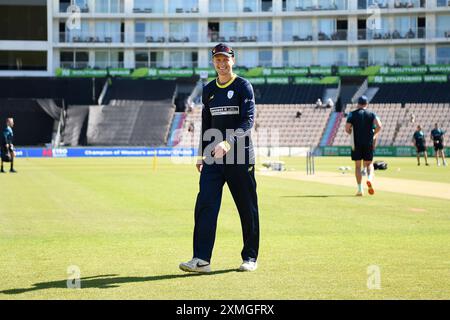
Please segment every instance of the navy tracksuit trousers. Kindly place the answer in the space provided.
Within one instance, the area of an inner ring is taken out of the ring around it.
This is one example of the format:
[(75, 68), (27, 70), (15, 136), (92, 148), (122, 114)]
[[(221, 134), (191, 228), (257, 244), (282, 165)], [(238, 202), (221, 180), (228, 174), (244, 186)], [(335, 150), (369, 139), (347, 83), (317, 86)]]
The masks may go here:
[(229, 188), (239, 213), (241, 222), (243, 237), (243, 248), (241, 255), (243, 260), (256, 260), (258, 256), (259, 244), (259, 217), (257, 199), (254, 165), (244, 164), (204, 164), (200, 177), (200, 191), (197, 197), (195, 209), (195, 224), (193, 240), (194, 257), (210, 262), (215, 239), (218, 215), (220, 208), (224, 183), (226, 182)]

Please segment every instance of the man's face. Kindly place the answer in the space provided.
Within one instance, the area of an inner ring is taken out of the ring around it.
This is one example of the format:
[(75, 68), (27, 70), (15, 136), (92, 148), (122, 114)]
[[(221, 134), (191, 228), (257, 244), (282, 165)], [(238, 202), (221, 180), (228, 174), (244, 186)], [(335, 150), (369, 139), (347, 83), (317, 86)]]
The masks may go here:
[(417, 131), (421, 131), (421, 126), (418, 126), (417, 129)]
[(232, 67), (234, 64), (234, 58), (221, 54), (217, 55), (213, 57), (213, 62), (216, 72), (220, 75), (226, 75), (232, 72)]
[(8, 119), (7, 124), (9, 127), (14, 127), (14, 120), (12, 119)]

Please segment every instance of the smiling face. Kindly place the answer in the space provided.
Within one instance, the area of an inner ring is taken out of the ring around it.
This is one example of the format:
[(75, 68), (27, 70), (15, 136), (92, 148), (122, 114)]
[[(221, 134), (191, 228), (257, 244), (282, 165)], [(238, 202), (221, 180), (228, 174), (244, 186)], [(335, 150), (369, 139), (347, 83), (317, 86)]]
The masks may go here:
[(229, 57), (225, 55), (221, 54), (218, 54), (213, 57), (213, 62), (215, 69), (219, 76), (224, 76), (232, 73), (232, 68), (234, 64), (234, 59), (233, 57)]

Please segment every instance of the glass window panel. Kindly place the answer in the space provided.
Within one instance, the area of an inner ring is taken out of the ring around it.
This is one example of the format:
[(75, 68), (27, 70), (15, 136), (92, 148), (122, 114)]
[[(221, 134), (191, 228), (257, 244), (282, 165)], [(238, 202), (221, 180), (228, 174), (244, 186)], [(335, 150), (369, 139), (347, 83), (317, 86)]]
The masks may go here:
[(209, 12), (222, 12), (222, 0), (209, 0)]
[(237, 0), (223, 0), (224, 10), (226, 12), (237, 12), (238, 10), (238, 4)]

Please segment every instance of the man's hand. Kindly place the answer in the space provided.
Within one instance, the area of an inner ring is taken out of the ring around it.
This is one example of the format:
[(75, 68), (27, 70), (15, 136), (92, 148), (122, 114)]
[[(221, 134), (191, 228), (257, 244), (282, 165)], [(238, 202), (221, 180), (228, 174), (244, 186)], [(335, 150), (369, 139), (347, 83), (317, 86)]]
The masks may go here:
[(196, 167), (199, 173), (201, 173), (203, 166), (203, 160), (200, 158), (197, 160)]
[(223, 141), (217, 145), (216, 146), (213, 152), (213, 154), (214, 158), (218, 159), (224, 157), (225, 155), (231, 148), (230, 144), (226, 141)]

